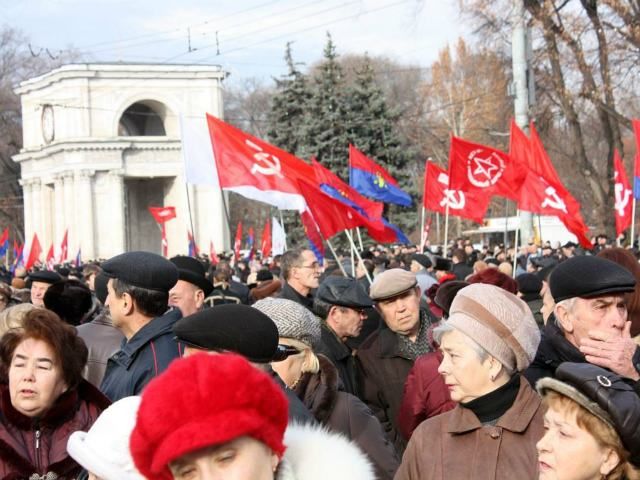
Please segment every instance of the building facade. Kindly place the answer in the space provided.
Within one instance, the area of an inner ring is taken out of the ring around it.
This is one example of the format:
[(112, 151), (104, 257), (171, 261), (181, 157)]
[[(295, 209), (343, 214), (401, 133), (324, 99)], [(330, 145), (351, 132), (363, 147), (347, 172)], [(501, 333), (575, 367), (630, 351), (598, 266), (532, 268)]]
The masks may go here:
[(68, 230), (69, 256), (81, 249), (83, 259), (106, 258), (125, 251), (140, 250), (161, 253), (161, 232), (148, 210), (149, 206), (176, 206), (177, 217), (166, 224), (169, 255), (186, 254), (188, 246), (187, 233), (193, 228), (198, 245), (207, 251), (211, 241), (218, 251), (229, 246), (229, 238), (220, 189), (212, 186), (186, 185), (180, 138), (180, 117), (204, 117), (205, 112), (222, 117), (222, 82), (226, 74), (217, 66), (127, 64), (73, 64), (64, 66), (21, 83), (15, 91), (21, 96), (23, 123), (23, 149), (12, 158), (21, 165), (21, 181), (24, 197), (25, 237), (28, 243), (36, 232), (45, 253), (53, 242), (57, 256), (64, 233)]

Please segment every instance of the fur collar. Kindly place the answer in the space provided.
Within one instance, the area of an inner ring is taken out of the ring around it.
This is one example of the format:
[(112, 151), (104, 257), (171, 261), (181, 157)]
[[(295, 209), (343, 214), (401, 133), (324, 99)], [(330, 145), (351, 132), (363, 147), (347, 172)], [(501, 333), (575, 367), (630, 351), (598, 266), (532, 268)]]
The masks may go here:
[(374, 470), (369, 460), (354, 443), (341, 434), (331, 433), (325, 428), (307, 424), (303, 425), (290, 424), (285, 433), (284, 442), (287, 448), (276, 475), (276, 480), (375, 480)]
[(295, 392), (316, 419), (323, 424), (326, 424), (335, 406), (339, 384), (339, 378), (337, 370), (328, 358), (318, 353), (319, 366), (320, 366), (318, 373), (313, 374), (308, 372), (303, 374), (294, 389)]

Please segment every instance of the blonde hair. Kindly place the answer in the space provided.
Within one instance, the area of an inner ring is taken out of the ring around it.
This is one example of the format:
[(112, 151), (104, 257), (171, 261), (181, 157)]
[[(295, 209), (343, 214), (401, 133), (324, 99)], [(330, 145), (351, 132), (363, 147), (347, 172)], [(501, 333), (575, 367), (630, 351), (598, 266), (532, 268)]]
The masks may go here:
[(640, 469), (636, 468), (628, 461), (629, 453), (624, 446), (619, 436), (613, 427), (591, 413), (572, 399), (554, 391), (548, 390), (544, 396), (543, 402), (546, 406), (570, 415), (575, 415), (577, 426), (591, 435), (602, 449), (611, 449), (617, 454), (620, 460), (618, 464), (605, 478), (608, 480), (640, 480)]
[(0, 313), (0, 337), (5, 334), (8, 330), (21, 327), (26, 313), (27, 313), (37, 307), (30, 303), (24, 303), (16, 305), (7, 308)]
[(319, 360), (315, 353), (313, 351), (311, 347), (307, 344), (298, 340), (290, 338), (286, 338), (287, 342), (292, 346), (300, 350), (300, 355), (305, 355), (305, 358), (303, 362), (301, 372), (302, 374), (307, 373), (315, 374), (319, 372), (320, 369)]

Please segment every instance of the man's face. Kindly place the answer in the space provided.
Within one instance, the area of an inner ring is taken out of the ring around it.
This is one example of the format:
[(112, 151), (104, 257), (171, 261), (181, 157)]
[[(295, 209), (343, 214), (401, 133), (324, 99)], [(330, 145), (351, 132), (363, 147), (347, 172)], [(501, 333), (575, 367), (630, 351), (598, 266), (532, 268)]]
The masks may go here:
[(561, 306), (557, 307), (557, 314), (564, 330), (566, 338), (575, 346), (579, 346), (582, 340), (588, 338), (588, 333), (595, 330), (603, 332), (608, 336), (616, 338), (622, 336), (625, 323), (627, 319), (627, 310), (623, 295), (611, 295), (587, 299), (576, 298), (573, 307), (569, 310)]
[(46, 292), (50, 285), (49, 283), (41, 282), (37, 281), (33, 281), (31, 287), (31, 300), (32, 304), (38, 307), (44, 307), (44, 303), (43, 299)]
[(389, 329), (402, 335), (415, 335), (419, 327), (419, 323), (420, 313), (419, 309), (420, 303), (420, 295), (419, 286), (408, 290), (394, 297), (387, 299), (378, 301), (376, 305), (382, 317)]
[(204, 294), (201, 289), (200, 289), (191, 283), (183, 280), (179, 280), (169, 292), (169, 306), (176, 307), (181, 311), (183, 317), (196, 313), (202, 306), (204, 298)]
[(124, 302), (124, 295), (121, 297), (117, 297), (116, 293), (113, 287), (113, 279), (109, 279), (107, 284), (107, 288), (108, 294), (105, 303), (109, 310), (113, 323), (116, 328), (122, 325), (122, 321), (123, 315), (122, 309)]
[(365, 310), (339, 306), (335, 306), (332, 310), (332, 323), (335, 327), (335, 332), (342, 340), (350, 337), (356, 337), (360, 334), (364, 321), (367, 317)]
[(416, 273), (422, 270), (424, 268), (423, 267), (420, 263), (415, 260), (412, 260), (410, 266), (410, 270), (411, 272)]
[(314, 254), (311, 250), (305, 250), (302, 254), (300, 260), (299, 265), (292, 268), (292, 277), (302, 286), (309, 289), (314, 289), (318, 287), (321, 270), (317, 260)]

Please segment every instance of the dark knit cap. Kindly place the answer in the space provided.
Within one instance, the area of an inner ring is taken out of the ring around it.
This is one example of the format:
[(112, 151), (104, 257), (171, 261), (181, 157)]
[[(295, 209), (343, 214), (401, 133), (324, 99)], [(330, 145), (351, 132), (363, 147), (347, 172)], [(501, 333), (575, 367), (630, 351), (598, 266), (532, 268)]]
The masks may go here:
[(269, 270), (263, 269), (259, 271), (258, 270), (256, 277), (256, 281), (262, 281), (273, 280), (274, 276), (273, 275)]
[(256, 309), (246, 305), (236, 304), (227, 304), (205, 309), (181, 319), (174, 324), (173, 331), (178, 341), (200, 349), (212, 351), (225, 351), (237, 353), (255, 363), (267, 363), (272, 360), (277, 348), (279, 336), (277, 328), (273, 321), (267, 315)]
[(451, 271), (452, 267), (452, 262), (449, 260), (445, 258), (441, 257), (435, 257), (435, 259), (434, 270), (441, 271)]
[(173, 263), (161, 256), (153, 253), (140, 251), (134, 251), (121, 254), (111, 258), (102, 264), (103, 271), (109, 278), (116, 278), (132, 286), (162, 292), (168, 292), (176, 283), (178, 279), (178, 272), (177, 268)]
[(33, 281), (50, 284), (53, 284), (62, 280), (62, 277), (58, 273), (51, 271), (45, 270), (40, 271), (34, 271), (29, 273), (28, 278), (29, 282), (35, 282)]
[(620, 294), (634, 291), (636, 282), (634, 276), (625, 268), (609, 260), (594, 256), (578, 256), (569, 259), (561, 263), (554, 269), (549, 278), (550, 291), (556, 303), (566, 299), (577, 297), (588, 298), (613, 294)]
[(361, 283), (354, 279), (334, 276), (330, 276), (325, 279), (319, 287), (316, 293), (316, 298), (329, 304), (353, 308), (367, 308), (373, 306), (373, 302), (365, 290)]
[(523, 294), (540, 294), (542, 287), (542, 282), (540, 278), (536, 275), (531, 273), (524, 273), (515, 278), (518, 285), (518, 291)]
[(203, 290), (205, 297), (211, 293), (214, 287), (212, 283), (205, 277), (205, 269), (201, 262), (194, 258), (186, 256), (177, 256), (170, 259), (170, 261), (178, 268), (178, 279), (188, 282)]
[(416, 253), (412, 255), (411, 259), (415, 261), (420, 264), (423, 268), (427, 269), (431, 267), (432, 267), (432, 263), (428, 256), (423, 254)]
[(107, 288), (109, 277), (102, 272), (101, 272), (96, 275), (94, 282), (95, 294), (98, 300), (104, 305), (105, 305), (108, 294), (108, 286)]

